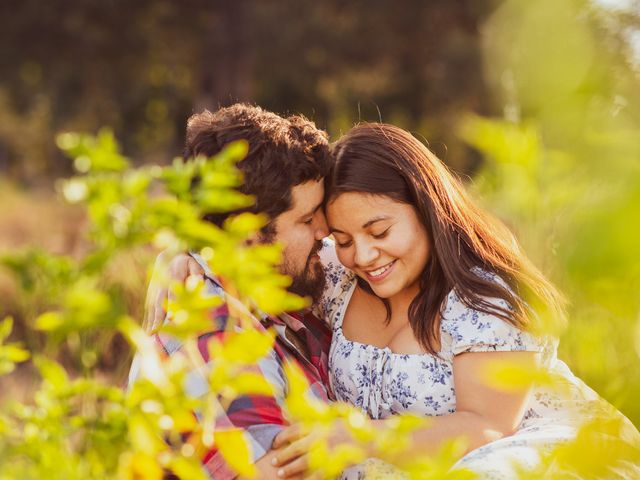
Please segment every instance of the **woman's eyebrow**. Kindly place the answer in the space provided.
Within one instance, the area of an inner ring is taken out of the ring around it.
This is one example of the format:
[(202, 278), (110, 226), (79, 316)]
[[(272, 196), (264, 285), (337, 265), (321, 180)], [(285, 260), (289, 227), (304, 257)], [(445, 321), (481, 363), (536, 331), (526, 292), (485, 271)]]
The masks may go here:
[[(391, 217), (386, 215), (382, 215), (382, 216), (375, 217), (369, 220), (363, 224), (361, 228), (365, 229), (378, 222), (391, 219)], [(329, 232), (332, 233), (340, 233), (344, 234), (346, 233), (342, 231), (333, 227), (329, 226)]]
[(377, 222), (390, 219), (392, 217), (386, 216), (388, 215), (383, 215), (381, 216), (375, 217), (371, 219), (362, 225), (362, 228), (365, 229)]

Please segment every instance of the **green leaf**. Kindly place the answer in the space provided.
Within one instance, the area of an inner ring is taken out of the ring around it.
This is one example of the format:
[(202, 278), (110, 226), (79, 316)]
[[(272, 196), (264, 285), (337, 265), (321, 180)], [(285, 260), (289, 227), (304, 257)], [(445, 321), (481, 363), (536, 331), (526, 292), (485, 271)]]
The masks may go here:
[(0, 345), (0, 357), (5, 358), (14, 363), (19, 363), (27, 360), (30, 356), (29, 352), (23, 348), (19, 342), (16, 342), (11, 344), (5, 345)]
[(234, 376), (228, 381), (224, 387), (226, 391), (230, 392), (232, 397), (245, 395), (249, 394), (254, 395), (262, 395), (269, 396), (274, 394), (274, 387), (264, 376), (264, 375), (252, 372), (245, 372)]
[(237, 140), (227, 145), (222, 151), (220, 156), (223, 158), (227, 158), (234, 162), (244, 159), (248, 153), (249, 149), (249, 145), (248, 141), (244, 140)]
[(246, 434), (242, 429), (217, 429), (214, 434), (214, 438), (215, 444), (225, 460), (240, 476), (251, 478), (255, 478), (257, 471), (253, 461), (251, 446), (250, 442), (245, 438)]
[(46, 312), (37, 317), (35, 324), (36, 329), (41, 330), (47, 331), (51, 331), (55, 330), (59, 328), (64, 324), (64, 320), (60, 312)]
[(12, 330), (13, 326), (13, 318), (9, 316), (6, 316), (0, 323), (0, 343), (6, 339), (10, 334)]
[(34, 358), (35, 364), (44, 380), (55, 388), (61, 388), (69, 383), (69, 379), (67, 374), (63, 367), (54, 361), (45, 358), (41, 356)]
[(200, 480), (210, 480), (210, 478), (204, 471), (201, 463), (198, 458), (187, 458), (176, 456), (171, 461), (168, 466), (169, 470), (175, 474), (179, 479)]
[(239, 332), (231, 332), (225, 336), (224, 341), (215, 340), (210, 343), (209, 350), (211, 358), (242, 365), (253, 364), (270, 353), (273, 347), (275, 340), (275, 332), (271, 331), (261, 332), (254, 328), (250, 328)]
[(208, 189), (200, 189), (196, 192), (195, 199), (196, 204), (204, 211), (208, 213), (213, 213), (226, 212), (248, 207), (254, 204), (254, 197), (240, 193), (234, 190), (227, 190), (210, 188)]
[(232, 216), (225, 221), (223, 227), (228, 233), (245, 238), (251, 236), (257, 232), (268, 223), (268, 217), (263, 214), (255, 214), (247, 212), (241, 214)]

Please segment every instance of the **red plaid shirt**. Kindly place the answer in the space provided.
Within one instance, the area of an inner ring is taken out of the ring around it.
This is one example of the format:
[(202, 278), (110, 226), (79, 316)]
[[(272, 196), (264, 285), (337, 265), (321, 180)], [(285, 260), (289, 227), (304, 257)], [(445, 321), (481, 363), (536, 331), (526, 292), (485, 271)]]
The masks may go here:
[[(243, 395), (236, 398), (216, 420), (216, 428), (234, 427), (243, 429), (251, 443), (254, 463), (270, 450), (274, 438), (288, 423), (283, 414), (282, 407), (288, 388), (282, 365), (288, 361), (296, 361), (305, 373), (309, 382), (311, 394), (325, 401), (333, 398), (328, 387), (328, 355), (331, 339), (331, 329), (309, 311), (304, 312), (284, 314), (277, 317), (264, 316), (255, 323), (258, 329), (274, 328), (277, 333), (274, 347), (269, 354), (250, 369), (261, 374), (275, 387), (273, 395)], [(202, 359), (202, 364), (194, 365), (186, 380), (188, 393), (195, 396), (205, 395), (211, 391), (202, 370), (207, 368), (210, 361), (207, 345), (213, 338), (224, 338), (224, 328), (229, 315), (229, 309), (226, 303), (212, 311), (212, 330), (198, 337), (198, 346)], [(234, 479), (238, 475), (227, 465), (215, 446), (203, 456), (203, 466), (211, 479)], [(167, 357), (181, 350), (181, 342), (161, 332), (153, 336), (158, 346)], [(208, 294), (225, 297), (225, 292), (209, 271), (205, 278)], [(130, 381), (135, 379), (139, 373), (133, 363)], [(197, 418), (201, 420), (200, 412), (194, 412)], [(302, 344), (306, 349), (299, 348), (295, 343)], [(194, 256), (202, 265), (207, 267), (198, 257)]]

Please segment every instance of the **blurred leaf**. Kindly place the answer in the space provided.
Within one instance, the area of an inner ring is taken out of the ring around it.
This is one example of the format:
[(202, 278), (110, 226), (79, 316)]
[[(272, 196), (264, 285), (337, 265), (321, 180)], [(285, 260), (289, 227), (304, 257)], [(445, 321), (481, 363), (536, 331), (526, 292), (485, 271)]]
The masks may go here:
[(252, 205), (255, 201), (253, 197), (242, 194), (236, 191), (229, 190), (207, 189), (203, 188), (196, 193), (195, 197), (195, 201), (202, 210), (208, 213), (213, 213), (226, 212), (248, 207)]
[(48, 359), (40, 356), (34, 358), (34, 362), (40, 373), (44, 381), (56, 389), (60, 389), (64, 386), (68, 385), (69, 381), (68, 375), (63, 367), (54, 361)]
[(223, 387), (221, 388), (230, 393), (229, 397), (234, 397), (246, 395), (257, 395), (272, 396), (274, 393), (274, 388), (270, 382), (260, 373), (244, 372), (232, 377)]
[(536, 366), (534, 362), (506, 361), (492, 361), (486, 364), (481, 374), (487, 385), (508, 392), (516, 392), (528, 389), (534, 385), (543, 386), (550, 386), (557, 383), (557, 379), (550, 373), (548, 369)]
[(215, 444), (218, 449), (227, 463), (239, 474), (244, 477), (255, 478), (257, 470), (252, 461), (251, 443), (245, 438), (246, 434), (242, 429), (219, 429), (214, 432)]
[(167, 315), (170, 321), (161, 326), (161, 331), (181, 339), (200, 334), (211, 329), (213, 324), (211, 314), (217, 306), (221, 305), (222, 298), (207, 294), (203, 278), (190, 277), (185, 284), (178, 282), (171, 284), (172, 298), (167, 302), (166, 309)]
[(153, 456), (143, 452), (127, 452), (121, 455), (118, 476), (119, 480), (162, 480), (163, 476), (163, 472), (157, 461)]
[(223, 227), (226, 231), (232, 235), (236, 235), (241, 238), (246, 238), (258, 231), (268, 223), (268, 217), (265, 215), (254, 214), (246, 212), (241, 214), (232, 216), (225, 220)]
[(13, 319), (10, 317), (6, 317), (0, 324), (0, 376), (12, 372), (15, 368), (15, 364), (26, 361), (30, 356), (29, 352), (23, 348), (21, 342), (13, 342), (8, 344), (4, 344), (4, 341), (8, 338), (11, 333), (13, 325)]
[(304, 373), (298, 365), (292, 362), (287, 362), (284, 366), (284, 372), (287, 379), (288, 390), (286, 395), (285, 404), (286, 411), (291, 418), (305, 425), (312, 426), (316, 423), (328, 425), (336, 416), (328, 405), (309, 394), (310, 387), (307, 379)]
[(119, 154), (117, 143), (111, 130), (105, 128), (100, 130), (96, 136), (86, 135), (71, 133), (60, 134), (57, 138), (57, 144), (65, 153), (74, 159), (74, 164), (77, 170), (82, 173), (86, 173), (90, 171), (121, 171), (128, 167), (128, 163), (127, 159)]
[(181, 457), (174, 457), (169, 465), (169, 469), (180, 479), (198, 480), (209, 480), (210, 478), (204, 471), (198, 458), (188, 459)]
[(323, 438), (313, 443), (310, 448), (309, 453), (309, 463), (311, 470), (321, 472), (324, 478), (337, 478), (346, 467), (358, 464), (366, 459), (366, 452), (362, 447), (350, 444), (341, 444), (332, 449), (329, 449), (325, 440)]
[(11, 333), (13, 328), (13, 318), (9, 316), (6, 316), (0, 323), (0, 343), (1, 343), (8, 338), (8, 337)]
[(239, 332), (231, 332), (226, 335), (223, 340), (214, 339), (209, 345), (209, 350), (210, 358), (215, 359), (216, 362), (229, 362), (234, 364), (247, 365), (253, 364), (267, 355), (272, 350), (275, 340), (275, 332), (270, 330), (263, 332), (250, 328)]

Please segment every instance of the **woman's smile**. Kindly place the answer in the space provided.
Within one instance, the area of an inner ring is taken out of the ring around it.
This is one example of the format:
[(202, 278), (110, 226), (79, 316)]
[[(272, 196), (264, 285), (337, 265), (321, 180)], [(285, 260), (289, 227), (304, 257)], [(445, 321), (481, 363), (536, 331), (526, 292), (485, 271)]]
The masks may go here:
[(372, 282), (380, 282), (389, 276), (391, 273), (395, 264), (396, 260), (395, 260), (381, 267), (374, 270), (363, 270), (367, 281)]

